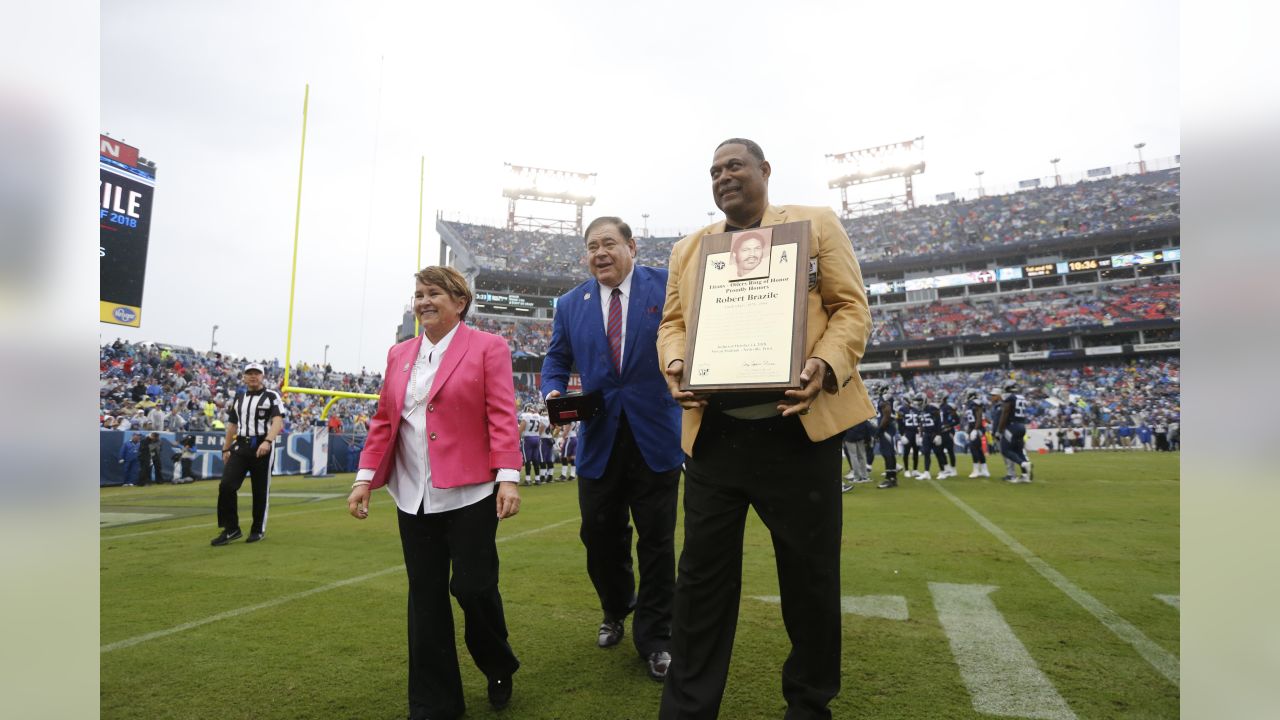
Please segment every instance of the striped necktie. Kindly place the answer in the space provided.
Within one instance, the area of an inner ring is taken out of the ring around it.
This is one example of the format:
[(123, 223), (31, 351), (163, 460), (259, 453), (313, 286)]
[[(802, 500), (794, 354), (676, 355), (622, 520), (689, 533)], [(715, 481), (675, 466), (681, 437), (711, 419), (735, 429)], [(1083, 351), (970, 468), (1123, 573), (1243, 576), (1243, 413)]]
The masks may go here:
[(622, 339), (622, 321), (621, 292), (620, 288), (613, 288), (611, 295), (607, 326), (607, 336), (615, 369), (620, 375), (621, 371)]

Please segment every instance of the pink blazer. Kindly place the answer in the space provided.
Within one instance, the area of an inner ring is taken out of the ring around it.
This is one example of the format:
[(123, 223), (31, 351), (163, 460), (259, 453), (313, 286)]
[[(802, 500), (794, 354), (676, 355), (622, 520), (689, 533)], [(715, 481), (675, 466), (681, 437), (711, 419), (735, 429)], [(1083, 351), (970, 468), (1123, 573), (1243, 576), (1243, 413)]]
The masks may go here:
[[(471, 328), (460, 322), (433, 381), (427, 400), (427, 445), (433, 485), (439, 489), (494, 481), (498, 468), (520, 468), (523, 459), (519, 448), (511, 356), (504, 338)], [(384, 379), (377, 410), (370, 422), (366, 444), (360, 456), (359, 467), (376, 469), (370, 488), (385, 486), (394, 470), (397, 441), (411, 368), (423, 342), (420, 336), (393, 346), (389, 351)]]

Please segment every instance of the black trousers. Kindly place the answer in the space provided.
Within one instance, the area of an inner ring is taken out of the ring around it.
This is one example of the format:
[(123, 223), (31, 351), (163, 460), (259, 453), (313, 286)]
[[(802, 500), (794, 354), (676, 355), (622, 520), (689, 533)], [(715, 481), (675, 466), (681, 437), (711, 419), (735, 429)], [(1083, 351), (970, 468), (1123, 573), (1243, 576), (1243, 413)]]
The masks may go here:
[(264, 457), (247, 458), (233, 451), (229, 454), (219, 487), (217, 510), (218, 514), (218, 525), (227, 530), (240, 529), (237, 494), (243, 483), (246, 472), (250, 475), (252, 494), (252, 520), (251, 533), (265, 532), (269, 499), (270, 465), (273, 456), (270, 452)]
[(827, 704), (839, 691), (841, 634), (840, 579), (841, 503), (839, 434), (817, 443), (809, 441), (797, 417), (743, 421), (710, 410), (704, 416), (692, 457), (686, 461), (685, 542), (679, 565), (676, 588), (671, 665), (666, 678), (659, 717), (665, 720), (709, 720), (718, 716), (732, 654), (740, 602), (744, 527), (748, 507), (753, 507), (771, 533), (776, 558), (783, 621), (793, 649), (781, 669), (787, 720), (832, 718)]
[[(138, 466), (138, 477), (136, 483), (140, 486), (145, 486), (151, 484), (153, 465), (155, 465), (150, 457), (140, 455)], [(156, 482), (158, 483), (162, 478), (157, 475)], [(158, 464), (156, 468), (158, 471)]]
[(408, 644), (409, 654), (408, 695), (411, 718), (459, 718), (465, 711), (450, 594), (456, 598), (465, 618), (464, 641), (477, 667), (488, 677), (512, 675), (520, 665), (510, 646), (501, 596), (498, 589), (499, 561), (495, 541), (497, 521), (495, 501), (491, 495), (471, 505), (442, 513), (412, 515), (398, 510), (398, 522), (409, 585), (408, 600)]
[(193, 459), (185, 458), (181, 458), (181, 468), (182, 478), (193, 478)]
[[(623, 412), (604, 474), (598, 478), (578, 478), (578, 493), (582, 520), (580, 537), (586, 549), (588, 574), (596, 590), (606, 619), (620, 622), (634, 610), (632, 636), (638, 652), (643, 658), (654, 652), (669, 650), (675, 577), (674, 537), (680, 468), (662, 472), (652, 471), (645, 462)], [(633, 569), (631, 520), (637, 533), (636, 552), (639, 562), (639, 593)]]

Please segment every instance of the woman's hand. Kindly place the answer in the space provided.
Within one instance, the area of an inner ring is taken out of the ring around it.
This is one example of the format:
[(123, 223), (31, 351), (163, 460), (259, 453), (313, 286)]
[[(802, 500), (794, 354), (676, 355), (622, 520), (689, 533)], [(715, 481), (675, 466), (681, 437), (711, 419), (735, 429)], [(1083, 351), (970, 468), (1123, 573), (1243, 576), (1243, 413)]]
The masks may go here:
[(514, 516), (519, 512), (520, 500), (517, 484), (513, 482), (499, 482), (496, 494), (497, 517), (501, 520)]
[(368, 518), (368, 511), (370, 495), (370, 486), (367, 482), (354, 485), (348, 498), (348, 506), (350, 514), (357, 519), (362, 520)]

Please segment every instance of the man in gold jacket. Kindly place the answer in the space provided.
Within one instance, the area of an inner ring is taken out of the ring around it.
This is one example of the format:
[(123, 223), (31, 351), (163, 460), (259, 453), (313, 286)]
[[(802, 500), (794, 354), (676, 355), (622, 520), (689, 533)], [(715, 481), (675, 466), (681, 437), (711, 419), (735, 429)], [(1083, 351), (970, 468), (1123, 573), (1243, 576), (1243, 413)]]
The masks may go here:
[[(783, 620), (793, 648), (781, 671), (788, 720), (831, 718), (828, 704), (840, 688), (840, 649), (841, 433), (875, 414), (857, 369), (870, 333), (871, 321), (862, 278), (847, 234), (830, 208), (771, 205), (767, 196), (771, 167), (757, 143), (736, 137), (717, 146), (710, 172), (713, 198), (727, 218), (680, 240), (673, 248), (658, 349), (672, 395), (682, 406), (682, 447), (686, 454), (685, 542), (678, 566), (670, 666), (660, 709), (662, 720), (691, 720), (717, 717), (726, 682), (740, 602), (743, 537), (747, 508), (753, 506), (772, 534), (778, 570)], [(804, 220), (811, 223), (806, 349), (801, 388), (780, 393), (695, 394), (678, 389), (686, 358), (686, 313), (696, 295), (700, 244), (704, 235)]]

